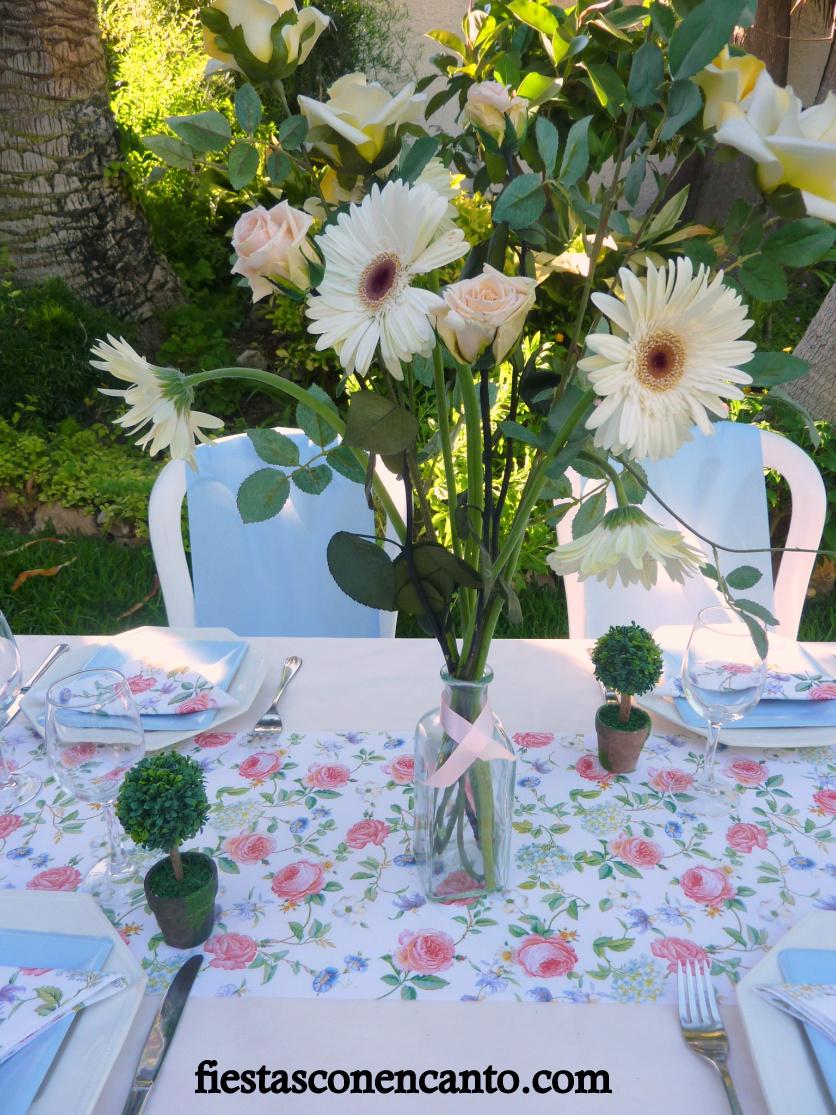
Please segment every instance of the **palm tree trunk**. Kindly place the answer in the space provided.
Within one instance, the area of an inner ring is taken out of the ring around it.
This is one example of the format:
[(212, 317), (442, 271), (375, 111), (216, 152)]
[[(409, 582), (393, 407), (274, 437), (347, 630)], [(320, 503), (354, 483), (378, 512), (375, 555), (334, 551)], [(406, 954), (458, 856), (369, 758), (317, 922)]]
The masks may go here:
[(18, 279), (29, 284), (57, 276), (80, 295), (141, 323), (178, 298), (179, 286), (172, 269), (154, 250), (147, 222), (113, 178), (108, 177), (109, 165), (120, 158), (116, 128), (108, 103), (105, 59), (93, 0), (0, 0), (0, 256), (5, 248)]

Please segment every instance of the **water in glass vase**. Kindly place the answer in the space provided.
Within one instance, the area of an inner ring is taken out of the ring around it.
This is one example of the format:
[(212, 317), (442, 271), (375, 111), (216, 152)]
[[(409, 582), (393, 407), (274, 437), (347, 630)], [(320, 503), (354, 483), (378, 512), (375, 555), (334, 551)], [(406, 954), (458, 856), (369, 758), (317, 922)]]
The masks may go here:
[(441, 675), (444, 686), (441, 706), (424, 715), (416, 727), (415, 750), (415, 827), (414, 850), (425, 893), (433, 901), (451, 902), (504, 889), (508, 881), (516, 763), (511, 742), (489, 705), (488, 690), (494, 674), (488, 668), (480, 681), (466, 681), (450, 677), (444, 670)]

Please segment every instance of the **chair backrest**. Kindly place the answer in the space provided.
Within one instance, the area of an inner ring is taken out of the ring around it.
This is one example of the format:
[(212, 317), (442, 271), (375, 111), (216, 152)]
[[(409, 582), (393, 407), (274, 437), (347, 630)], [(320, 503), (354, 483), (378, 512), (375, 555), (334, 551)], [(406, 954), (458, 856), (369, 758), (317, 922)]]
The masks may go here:
[[(379, 612), (354, 602), (339, 589), (327, 568), (326, 549), (331, 536), (339, 530), (375, 535), (374, 513), (367, 506), (363, 487), (335, 472), (326, 490), (318, 496), (304, 494), (292, 483), (289, 498), (277, 517), (261, 523), (242, 523), (236, 500), (238, 490), (245, 479), (264, 465), (245, 434), (221, 438), (196, 450), (197, 472), (174, 460), (163, 468), (150, 495), (148, 528), (170, 626), (225, 626), (242, 636), (266, 635), (394, 637), (397, 613)], [(392, 473), (378, 465), (378, 472), (402, 517), (405, 510), (405, 492)], [(321, 451), (300, 429), (280, 429), (298, 445), (303, 464)], [(181, 530), (182, 502), (187, 498), (192, 573), (190, 577)], [(389, 523), (387, 536), (395, 537)]]
[[(788, 483), (792, 501), (792, 518), (785, 546), (815, 550), (820, 542), (826, 514), (826, 495), (822, 479), (813, 461), (796, 445), (780, 435), (742, 423), (718, 422), (708, 437), (695, 430), (693, 439), (668, 460), (643, 462), (650, 485), (667, 504), (703, 535), (729, 547), (764, 549), (770, 545), (764, 469), (776, 470)], [(570, 637), (596, 638), (612, 625), (636, 621), (651, 630), (665, 624), (692, 624), (699, 610), (721, 600), (718, 589), (699, 574), (686, 579), (684, 586), (674, 582), (660, 568), (656, 586), (649, 592), (638, 584), (625, 588), (619, 580), (612, 589), (595, 579), (580, 581), (577, 575), (565, 575)], [(720, 552), (720, 570), (726, 573), (741, 565), (752, 565), (763, 574), (758, 584), (740, 594), (769, 608), (780, 622), (776, 632), (795, 639), (816, 555), (784, 553), (773, 584), (771, 554)], [(707, 562), (714, 562), (710, 547), (684, 528), (648, 494), (643, 505), (648, 514), (663, 525), (682, 530), (691, 545), (705, 553)], [(565, 516), (557, 526), (558, 542), (570, 541), (574, 512)], [(600, 482), (570, 474), (574, 496)]]

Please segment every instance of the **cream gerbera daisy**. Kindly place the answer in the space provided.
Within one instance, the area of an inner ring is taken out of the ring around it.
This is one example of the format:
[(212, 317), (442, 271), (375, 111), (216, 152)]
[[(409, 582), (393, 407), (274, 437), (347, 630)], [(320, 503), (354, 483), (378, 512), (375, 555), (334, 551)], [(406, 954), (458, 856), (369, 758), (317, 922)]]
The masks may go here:
[(469, 250), (462, 231), (444, 225), (448, 201), (428, 185), (409, 185), (396, 179), (382, 188), (374, 184), (367, 198), (344, 213), (316, 239), (325, 263), (325, 275), (316, 296), (308, 299), (309, 332), (319, 335), (316, 349), (334, 348), (347, 372), (365, 376), (378, 347), (386, 368), (397, 380), (403, 377), (401, 364), (419, 354), (429, 356), (435, 343), (431, 313), (444, 304), (437, 294), (411, 286), (412, 279), (462, 257)]
[(89, 363), (132, 385), (125, 389), (99, 389), (102, 394), (123, 398), (130, 408), (114, 422), (134, 433), (150, 422), (150, 429), (135, 443), (143, 448), (148, 445), (151, 456), (168, 447), (173, 458), (187, 460), (193, 468), (196, 439), (205, 443), (208, 439), (201, 428), (216, 429), (223, 427), (223, 422), (214, 416), (190, 409), (194, 394), (184, 375), (178, 369), (157, 367), (138, 354), (125, 340), (108, 335), (107, 342), (99, 340), (91, 351), (96, 358)]
[(672, 580), (682, 583), (685, 577), (693, 574), (704, 560), (703, 555), (689, 545), (680, 532), (660, 526), (638, 507), (631, 506), (612, 509), (592, 531), (555, 550), (547, 560), (554, 572), (560, 575), (577, 572), (581, 580), (594, 577), (612, 587), (619, 576), (625, 586), (639, 582), (648, 590), (655, 585), (660, 563)]
[(702, 265), (694, 276), (691, 260), (680, 258), (661, 269), (649, 264), (646, 279), (640, 280), (626, 267), (618, 271), (625, 301), (603, 294), (592, 294), (593, 301), (613, 322), (613, 333), (590, 333), (586, 344), (596, 354), (579, 362), (596, 392), (603, 397), (585, 425), (595, 432), (595, 444), (616, 453), (627, 452), (633, 459), (670, 457), (690, 437), (694, 423), (706, 434), (713, 432), (709, 414), (726, 417), (729, 407), (721, 400), (743, 398), (739, 385), (751, 382), (751, 377), (737, 367), (753, 358), (755, 343), (738, 339), (752, 326), (740, 297), (723, 283), (722, 271), (710, 282), (708, 270)]

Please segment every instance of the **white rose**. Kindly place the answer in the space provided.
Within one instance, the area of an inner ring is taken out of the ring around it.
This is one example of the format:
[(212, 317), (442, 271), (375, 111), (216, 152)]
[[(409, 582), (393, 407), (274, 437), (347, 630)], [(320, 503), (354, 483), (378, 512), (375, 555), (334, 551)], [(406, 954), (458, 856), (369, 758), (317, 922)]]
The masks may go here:
[[(317, 40), (330, 23), (330, 18), (314, 7), (306, 7), (298, 11), (294, 0), (214, 0), (212, 6), (226, 15), (232, 28), (241, 28), (247, 48), (253, 56), (263, 63), (269, 63), (273, 55), (272, 28), (281, 16), (290, 11), (297, 13), (297, 21), (282, 28), (282, 38), (286, 51), (288, 64), (300, 65), (306, 60)], [(214, 32), (204, 27), (204, 47), (209, 56), (230, 69), (239, 69), (233, 57), (218, 46)]]
[(510, 94), (510, 88), (496, 81), (485, 81), (469, 86), (463, 116), (472, 123), (493, 136), (500, 144), (504, 140), (506, 125), (504, 118), (508, 117), (517, 135), (522, 135), (527, 115), (528, 101), (524, 98)]
[(237, 221), (233, 231), (232, 243), (238, 257), (231, 272), (244, 276), (252, 288), (253, 301), (257, 301), (276, 290), (269, 277), (281, 278), (304, 290), (310, 286), (307, 260), (316, 260), (317, 254), (307, 235), (313, 219), (309, 214), (291, 207), (287, 201), (282, 201), (268, 210), (261, 206), (244, 213)]
[(456, 359), (465, 364), (473, 364), (490, 345), (497, 364), (505, 357), (520, 335), (527, 315), (535, 301), (536, 279), (521, 277), (508, 277), (486, 264), (481, 275), (452, 284), (441, 291), (445, 305), (435, 312), (435, 325), (444, 342)]
[(406, 124), (420, 123), (423, 118), (425, 95), (415, 93), (415, 83), (408, 84), (394, 97), (378, 82), (368, 83), (364, 74), (354, 73), (343, 76), (328, 89), (328, 101), (322, 102), (302, 95), (298, 97), (300, 111), (307, 121), (310, 129), (327, 129), (326, 133), (312, 144), (333, 162), (341, 163), (339, 147), (346, 143), (355, 149), (366, 163), (372, 164), (381, 153), (391, 128), (396, 130)]

